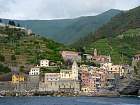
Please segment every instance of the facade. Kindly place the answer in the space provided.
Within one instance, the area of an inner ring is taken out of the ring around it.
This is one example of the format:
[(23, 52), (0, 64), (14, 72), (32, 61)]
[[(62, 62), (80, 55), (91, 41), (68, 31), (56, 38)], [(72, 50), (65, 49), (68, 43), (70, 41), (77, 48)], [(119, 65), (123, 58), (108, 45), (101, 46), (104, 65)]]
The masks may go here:
[(43, 59), (45, 60), (40, 60), (40, 67), (49, 67), (49, 60)]
[(107, 78), (107, 71), (105, 69), (94, 67), (96, 68), (93, 68), (90, 72), (90, 86), (91, 92), (97, 92), (102, 89), (106, 88)]
[(123, 76), (125, 72), (125, 71), (122, 67), (122, 65), (114, 65), (111, 63), (105, 63), (101, 66), (105, 69), (107, 69), (108, 73), (110, 74), (114, 74), (117, 73), (121, 75), (119, 76)]
[(62, 69), (60, 72), (60, 78), (63, 79), (67, 79), (71, 80), (72, 78), (72, 74), (71, 70), (66, 70)]
[(12, 83), (14, 84), (18, 84), (20, 82), (24, 82), (25, 81), (25, 77), (21, 74), (13, 74), (12, 77)]
[(29, 75), (40, 75), (40, 68), (38, 67), (35, 67), (31, 68), (31, 69), (29, 73)]
[(89, 67), (86, 65), (81, 65), (80, 69), (81, 83), (81, 88), (82, 92), (89, 93), (95, 93), (102, 89), (106, 88), (107, 80), (107, 71), (105, 69), (96, 67)]
[(73, 62), (74, 60), (78, 62), (81, 62), (81, 57), (79, 53), (80, 52), (68, 51), (62, 51), (61, 54), (64, 60), (65, 61), (69, 61)]
[(62, 92), (75, 93), (76, 91), (76, 93), (80, 91), (80, 81), (76, 80), (60, 80), (59, 83), (59, 91)]
[(90, 75), (89, 70), (88, 71), (88, 66), (86, 65), (81, 65), (80, 68), (80, 72), (81, 86), (81, 91), (83, 92), (87, 92), (87, 93), (91, 90), (89, 89), (90, 83), (90, 77), (89, 79)]
[(44, 81), (40, 82), (39, 89), (41, 91), (45, 91), (60, 92), (76, 92), (80, 91), (80, 82), (78, 77), (79, 75), (79, 71), (78, 71), (79, 69), (77, 64), (76, 61), (74, 61), (72, 67), (72, 69), (70, 70), (61, 70), (60, 73), (46, 73), (44, 77)]
[(39, 90), (42, 91), (59, 91), (59, 82), (58, 82), (60, 79), (60, 73), (45, 73), (44, 80), (45, 81), (40, 82), (39, 86)]
[(60, 73), (60, 78), (63, 79), (76, 80), (80, 79), (78, 78), (79, 76), (79, 68), (76, 62), (77, 61), (74, 61), (72, 67), (72, 69), (70, 70), (61, 70)]

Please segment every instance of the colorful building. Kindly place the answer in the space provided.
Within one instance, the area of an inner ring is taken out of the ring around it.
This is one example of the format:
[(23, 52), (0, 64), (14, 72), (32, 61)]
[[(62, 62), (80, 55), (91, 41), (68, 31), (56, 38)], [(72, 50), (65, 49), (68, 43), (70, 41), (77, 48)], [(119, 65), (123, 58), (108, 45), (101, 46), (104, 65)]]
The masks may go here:
[(76, 62), (81, 62), (81, 54), (80, 56), (79, 52), (69, 51), (62, 51), (61, 54), (64, 60), (65, 61), (69, 61), (74, 62), (72, 61), (76, 60)]
[(25, 80), (25, 76), (22, 74), (13, 74), (12, 77), (12, 83), (15, 84), (22, 82), (26, 81)]

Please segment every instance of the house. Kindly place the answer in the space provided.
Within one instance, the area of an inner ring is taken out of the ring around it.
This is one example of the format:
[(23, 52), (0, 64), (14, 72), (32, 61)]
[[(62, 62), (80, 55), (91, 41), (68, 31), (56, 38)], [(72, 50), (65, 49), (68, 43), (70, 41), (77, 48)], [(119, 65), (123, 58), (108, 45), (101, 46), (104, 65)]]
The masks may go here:
[(80, 68), (80, 75), (81, 83), (82, 91), (87, 91), (85, 92), (89, 91), (90, 81), (90, 77), (89, 79), (90, 75), (89, 70), (88, 71), (88, 66), (86, 65), (81, 65)]
[(122, 66), (123, 65), (114, 65), (111, 63), (104, 63), (102, 66), (105, 70), (106, 68), (109, 74), (119, 73), (121, 77), (122, 76), (123, 76), (125, 72), (125, 71)]
[(25, 78), (23, 74), (13, 74), (12, 77), (12, 82), (13, 84), (17, 84), (21, 82), (24, 82), (25, 80)]
[(74, 62), (73, 61), (75, 60), (77, 62), (81, 62), (81, 56), (79, 52), (69, 51), (62, 51), (61, 54), (65, 62), (68, 61)]
[(107, 71), (105, 69), (94, 67), (96, 68), (93, 68), (90, 72), (90, 90), (91, 88), (90, 92), (98, 92), (100, 90), (105, 88), (106, 87), (107, 79)]
[(49, 60), (43, 59), (45, 60), (40, 60), (40, 67), (49, 67)]
[(40, 75), (40, 68), (38, 67), (35, 67), (31, 68), (31, 69), (29, 73), (29, 75)]

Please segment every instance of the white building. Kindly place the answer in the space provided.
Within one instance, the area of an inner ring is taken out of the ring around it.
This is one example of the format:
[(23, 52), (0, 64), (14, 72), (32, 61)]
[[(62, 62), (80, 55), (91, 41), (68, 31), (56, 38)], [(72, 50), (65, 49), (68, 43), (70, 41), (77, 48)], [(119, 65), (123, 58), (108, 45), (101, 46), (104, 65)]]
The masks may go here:
[(107, 69), (108, 73), (113, 74), (111, 73), (115, 74), (113, 73), (119, 73), (121, 77), (122, 76), (123, 76), (125, 71), (122, 67), (122, 65), (114, 65), (111, 63), (106, 63), (102, 64), (102, 67), (101, 68)]
[(60, 73), (61, 79), (65, 79), (74, 80), (78, 80), (78, 73), (79, 75), (78, 71), (79, 73), (79, 68), (76, 62), (77, 61), (74, 61), (72, 67), (72, 69), (70, 70), (61, 70)]
[(34, 75), (39, 75), (40, 73), (40, 68), (38, 67), (35, 67), (31, 68), (31, 69), (29, 73), (29, 75), (36, 76)]
[(78, 80), (78, 76), (79, 74), (78, 71), (79, 73), (79, 68), (76, 62), (77, 61), (74, 61), (72, 67), (72, 79), (74, 80)]
[(40, 60), (40, 67), (49, 67), (49, 60), (43, 59), (45, 60)]

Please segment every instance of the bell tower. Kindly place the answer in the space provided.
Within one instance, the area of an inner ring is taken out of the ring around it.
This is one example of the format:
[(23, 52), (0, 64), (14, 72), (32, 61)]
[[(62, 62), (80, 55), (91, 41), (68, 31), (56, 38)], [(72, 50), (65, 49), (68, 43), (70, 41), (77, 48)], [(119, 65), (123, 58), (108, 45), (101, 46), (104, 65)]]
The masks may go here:
[(74, 61), (72, 67), (72, 79), (77, 80), (78, 80), (78, 72), (79, 68), (76, 61)]

